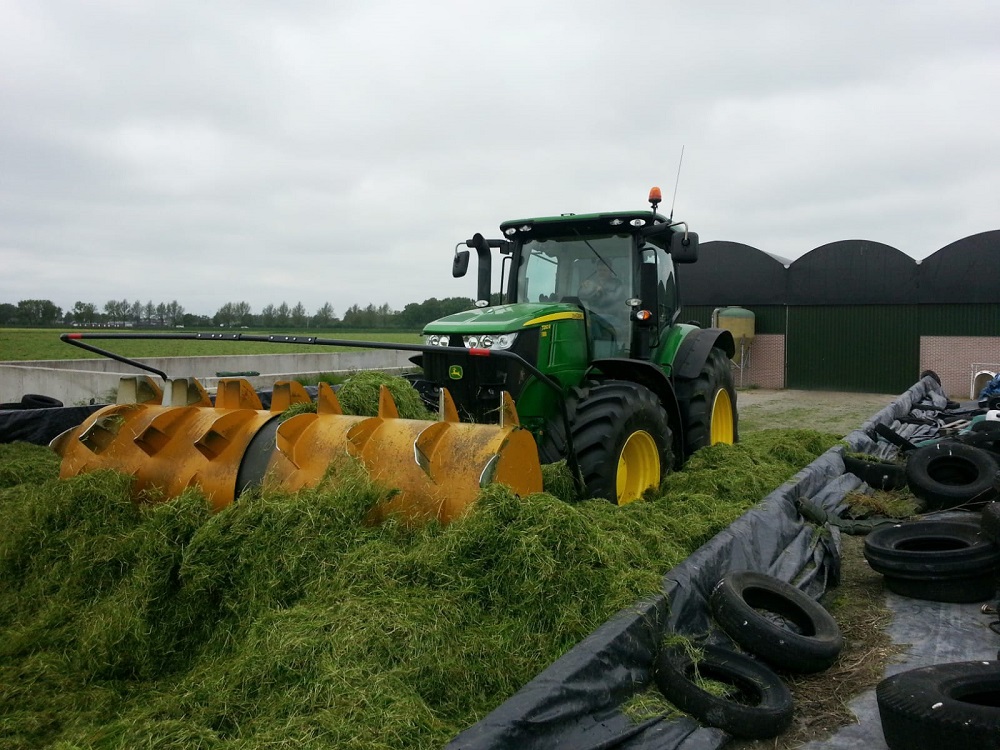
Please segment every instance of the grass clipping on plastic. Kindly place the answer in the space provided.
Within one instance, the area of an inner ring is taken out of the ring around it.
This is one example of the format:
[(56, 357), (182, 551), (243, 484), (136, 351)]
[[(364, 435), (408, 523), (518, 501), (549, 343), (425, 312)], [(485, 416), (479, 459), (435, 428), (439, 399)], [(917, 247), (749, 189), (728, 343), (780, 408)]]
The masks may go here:
[[(129, 501), (129, 477), (108, 470), (58, 481), (56, 464), (47, 448), (0, 445), (0, 465), (20, 467), (1, 475), (0, 506), (0, 745), (6, 748), (63, 747), (249, 747), (438, 748), (494, 708), (616, 612), (660, 589), (662, 575), (835, 441), (809, 432), (756, 433), (737, 446), (715, 446), (696, 453), (687, 469), (668, 477), (659, 498), (618, 508), (602, 500), (568, 503), (547, 492), (519, 499), (503, 486), (488, 487), (465, 517), (449, 525), (408, 529), (392, 521), (375, 527), (363, 522), (370, 508), (388, 497), (354, 462), (336, 465), (320, 487), (291, 494), (267, 492), (248, 496), (213, 516), (195, 488), (167, 504), (143, 505)], [(556, 468), (545, 484), (561, 494), (572, 489)]]

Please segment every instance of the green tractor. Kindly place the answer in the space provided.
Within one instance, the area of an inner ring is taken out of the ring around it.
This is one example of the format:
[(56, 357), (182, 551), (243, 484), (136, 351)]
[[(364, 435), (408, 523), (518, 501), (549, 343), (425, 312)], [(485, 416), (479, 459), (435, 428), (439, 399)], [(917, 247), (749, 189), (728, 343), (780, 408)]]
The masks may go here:
[[(423, 332), (428, 349), (413, 360), (424, 372), (413, 382), (429, 404), (437, 404), (439, 390), (446, 386), (463, 420), (493, 423), (504, 391), (514, 399), (521, 425), (534, 434), (542, 464), (567, 458), (587, 497), (602, 497), (620, 504), (635, 500), (700, 447), (738, 440), (736, 397), (730, 362), (736, 348), (731, 332), (678, 322), (680, 303), (675, 265), (696, 262), (698, 235), (656, 212), (660, 189), (650, 191), (651, 210), (543, 217), (507, 221), (500, 225), (502, 239), (485, 239), (480, 233), (456, 247), (452, 273), (457, 278), (467, 274), (471, 247), (478, 255), (477, 308), (428, 323)], [(492, 304), (492, 251), (502, 256), (501, 278), (507, 278), (500, 304)]]
[[(218, 510), (236, 501), (245, 490), (263, 486), (293, 491), (320, 483), (334, 459), (347, 454), (361, 462), (375, 479), (397, 489), (385, 505), (373, 510), (373, 520), (395, 513), (413, 523), (435, 518), (444, 524), (462, 515), (485, 486), (496, 481), (525, 496), (542, 489), (541, 464), (565, 458), (580, 494), (628, 504), (659, 484), (663, 475), (700, 447), (737, 440), (736, 398), (730, 366), (735, 344), (729, 331), (677, 323), (680, 306), (674, 264), (697, 260), (697, 235), (656, 213), (659, 190), (650, 193), (651, 211), (555, 216), (502, 223), (502, 239), (487, 239), (478, 234), (464, 244), (479, 254), (477, 308), (427, 324), (422, 345), (235, 333), (66, 333), (61, 340), (160, 377), (162, 386), (146, 376), (124, 378), (116, 402), (56, 438), (51, 445), (62, 456), (61, 477), (113, 468), (133, 475), (136, 498), (175, 497), (191, 484), (200, 486)], [(86, 343), (84, 339), (208, 339), (410, 350), (423, 372), (411, 380), (426, 402), (438, 411), (438, 420), (403, 419), (387, 388), (383, 387), (376, 416), (346, 415), (328, 384), (319, 386), (315, 411), (281, 418), (290, 405), (312, 400), (299, 383), (277, 382), (266, 410), (248, 380), (221, 379), (214, 400), (194, 378), (171, 378), (151, 365)], [(491, 304), (492, 251), (502, 255), (501, 277), (507, 280), (502, 304)], [(456, 248), (453, 271), (458, 278), (468, 273), (470, 250)]]

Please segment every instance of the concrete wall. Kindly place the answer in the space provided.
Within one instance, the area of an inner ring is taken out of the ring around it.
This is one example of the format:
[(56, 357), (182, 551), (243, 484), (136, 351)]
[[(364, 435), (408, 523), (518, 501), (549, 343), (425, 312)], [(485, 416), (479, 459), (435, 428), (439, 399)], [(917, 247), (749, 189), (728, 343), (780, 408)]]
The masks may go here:
[[(151, 358), (139, 360), (162, 371), (171, 377), (196, 377), (209, 389), (218, 382), (217, 372), (258, 371), (262, 376), (247, 378), (256, 388), (269, 387), (275, 380), (324, 372), (346, 373), (364, 370), (404, 371), (412, 367), (409, 358), (413, 353), (385, 350), (360, 350), (349, 352), (306, 354), (284, 354)], [(16, 402), (26, 393), (35, 393), (58, 398), (68, 405), (106, 400), (107, 394), (117, 388), (120, 377), (142, 373), (137, 369), (109, 359), (95, 359), (0, 362), (0, 402)], [(941, 378), (944, 391), (955, 399), (969, 399), (976, 365), (987, 365), (986, 370), (1000, 372), (1000, 337), (923, 336), (920, 341), (920, 369), (933, 369)], [(753, 386), (770, 389), (785, 388), (785, 336), (778, 334), (758, 334), (751, 347), (747, 365), (743, 371), (734, 370), (734, 379), (738, 387)]]
[[(170, 377), (196, 377), (208, 389), (214, 388), (218, 381), (217, 372), (260, 372), (259, 376), (247, 378), (255, 388), (268, 388), (277, 380), (319, 373), (346, 373), (368, 370), (400, 372), (414, 368), (409, 359), (414, 352), (384, 350), (360, 350), (356, 351), (310, 354), (284, 354), (149, 358), (137, 360), (166, 373)], [(139, 369), (108, 359), (94, 359), (0, 362), (0, 402), (17, 402), (26, 393), (40, 394), (60, 399), (66, 405), (89, 403), (91, 399), (106, 401), (109, 393), (117, 389), (120, 377), (145, 373)]]

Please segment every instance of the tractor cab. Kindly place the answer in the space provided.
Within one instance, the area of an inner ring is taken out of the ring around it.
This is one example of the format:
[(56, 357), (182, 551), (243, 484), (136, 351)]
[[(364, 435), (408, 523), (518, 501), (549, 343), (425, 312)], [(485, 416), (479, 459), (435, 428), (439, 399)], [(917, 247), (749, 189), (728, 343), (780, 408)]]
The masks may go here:
[(658, 343), (661, 332), (673, 323), (680, 308), (673, 262), (691, 262), (696, 251), (681, 244), (684, 232), (672, 229), (666, 218), (650, 211), (575, 216), (570, 215), (506, 222), (500, 228), (511, 243), (511, 265), (505, 299), (509, 303), (566, 303), (576, 305), (584, 312), (590, 349), (594, 358), (618, 357), (648, 359)]
[(509, 275), (507, 297), (509, 301), (527, 303), (545, 303), (558, 302), (578, 305), (585, 313), (591, 349), (596, 357), (613, 357), (628, 356), (631, 346), (633, 321), (629, 301), (635, 297), (635, 279), (632, 236), (622, 235), (583, 237), (577, 235), (528, 238), (515, 250), (516, 270)]

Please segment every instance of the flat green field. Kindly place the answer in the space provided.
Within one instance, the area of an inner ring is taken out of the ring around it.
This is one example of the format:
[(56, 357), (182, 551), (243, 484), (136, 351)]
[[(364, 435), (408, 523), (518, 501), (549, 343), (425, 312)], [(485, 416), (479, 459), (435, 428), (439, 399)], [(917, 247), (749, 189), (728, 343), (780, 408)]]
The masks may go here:
[[(335, 351), (342, 348), (243, 341), (185, 340), (167, 339), (142, 340), (136, 339), (105, 340), (98, 339), (86, 342), (128, 357), (203, 356), (305, 352)], [(51, 360), (94, 358), (100, 356), (62, 342), (59, 337), (62, 332), (113, 333), (106, 329), (36, 329), (0, 328), (0, 361)], [(306, 331), (281, 331), (280, 335), (312, 336), (333, 339), (358, 340), (412, 344), (422, 343), (420, 334), (401, 332), (361, 333), (310, 330)], [(253, 335), (265, 335), (278, 333), (274, 331), (247, 331), (238, 333)], [(215, 330), (191, 330), (183, 333), (213, 334)], [(232, 334), (232, 330), (222, 328), (221, 333)]]

